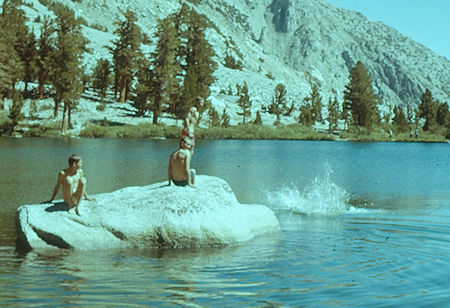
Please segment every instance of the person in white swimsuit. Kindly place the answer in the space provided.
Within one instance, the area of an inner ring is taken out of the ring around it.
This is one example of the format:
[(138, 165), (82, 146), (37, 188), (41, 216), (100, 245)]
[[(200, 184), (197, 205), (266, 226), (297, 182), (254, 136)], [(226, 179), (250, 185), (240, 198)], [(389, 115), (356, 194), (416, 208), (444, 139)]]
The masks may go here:
[(184, 138), (189, 138), (191, 145), (190, 149), (192, 157), (194, 153), (195, 141), (195, 137), (194, 130), (200, 118), (200, 112), (204, 106), (204, 99), (198, 96), (195, 101), (195, 106), (191, 107), (188, 111), (183, 123), (183, 127), (180, 140)]

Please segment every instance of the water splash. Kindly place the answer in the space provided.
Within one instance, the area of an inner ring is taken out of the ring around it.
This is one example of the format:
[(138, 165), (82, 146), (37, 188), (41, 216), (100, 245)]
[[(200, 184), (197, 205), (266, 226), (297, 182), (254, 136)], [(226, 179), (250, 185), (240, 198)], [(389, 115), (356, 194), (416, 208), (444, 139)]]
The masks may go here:
[(285, 185), (278, 190), (274, 192), (267, 193), (267, 197), (269, 204), (274, 210), (285, 211), (289, 211), (302, 214), (337, 214), (347, 212), (354, 209), (350, 204), (350, 194), (342, 188), (331, 181), (331, 176), (333, 172), (329, 165), (326, 163), (321, 174), (314, 178), (310, 184), (302, 191), (293, 185)]

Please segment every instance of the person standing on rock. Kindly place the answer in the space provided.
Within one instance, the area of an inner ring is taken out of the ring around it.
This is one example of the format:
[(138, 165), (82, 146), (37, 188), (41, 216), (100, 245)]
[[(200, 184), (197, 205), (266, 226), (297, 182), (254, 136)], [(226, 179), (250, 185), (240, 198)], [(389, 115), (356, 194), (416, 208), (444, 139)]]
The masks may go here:
[(93, 200), (87, 197), (86, 187), (87, 181), (83, 175), (82, 164), (82, 159), (80, 156), (73, 154), (68, 158), (69, 168), (63, 170), (58, 173), (57, 183), (54, 188), (52, 196), (48, 203), (51, 203), (54, 199), (59, 190), (60, 186), (62, 186), (62, 190), (63, 198), (64, 202), (68, 204), (69, 210), (75, 207), (75, 211), (78, 216), (79, 214), (78, 207), (83, 196), (87, 200)]
[(183, 124), (183, 129), (181, 133), (181, 138), (182, 138), (186, 137), (190, 139), (192, 145), (191, 148), (191, 154), (193, 155), (195, 144), (195, 137), (194, 130), (199, 120), (200, 116), (200, 109), (204, 107), (204, 102), (203, 98), (197, 96), (196, 101), (196, 106), (191, 107), (188, 112)]
[(190, 168), (190, 165), (192, 157), (192, 143), (190, 138), (183, 136), (180, 141), (180, 145), (179, 149), (174, 152), (170, 155), (168, 167), (168, 185), (170, 186), (172, 181), (176, 186), (187, 186), (194, 187), (194, 181), (196, 173), (195, 170)]

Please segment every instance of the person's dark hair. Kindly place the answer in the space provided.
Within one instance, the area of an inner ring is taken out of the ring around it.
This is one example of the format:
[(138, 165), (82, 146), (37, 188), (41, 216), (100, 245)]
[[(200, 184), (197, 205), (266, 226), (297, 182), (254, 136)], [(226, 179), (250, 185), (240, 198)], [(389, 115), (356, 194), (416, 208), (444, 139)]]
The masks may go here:
[(182, 144), (184, 143), (184, 144), (187, 149), (191, 149), (192, 147), (192, 142), (188, 137), (184, 136), (180, 139), (180, 148), (182, 148)]
[(70, 167), (73, 163), (78, 162), (81, 160), (81, 156), (74, 154), (73, 154), (69, 157), (68, 162)]
[(200, 106), (200, 107), (204, 107), (205, 101), (202, 97), (198, 96), (196, 98), (196, 104)]

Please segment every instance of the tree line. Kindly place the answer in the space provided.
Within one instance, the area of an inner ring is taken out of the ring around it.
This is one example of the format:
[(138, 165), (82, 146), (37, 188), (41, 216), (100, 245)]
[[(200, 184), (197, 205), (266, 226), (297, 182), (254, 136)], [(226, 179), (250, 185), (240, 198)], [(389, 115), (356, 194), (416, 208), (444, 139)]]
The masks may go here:
[[(83, 80), (84, 69), (81, 64), (82, 54), (87, 51), (86, 46), (88, 41), (82, 36), (80, 22), (68, 8), (61, 4), (53, 3), (53, 9), (56, 17), (52, 20), (48, 17), (44, 18), (40, 30), (40, 35), (36, 37), (33, 30), (26, 25), (27, 19), (21, 7), (23, 4), (21, 0), (4, 0), (0, 17), (1, 46), (0, 51), (0, 108), (3, 109), (4, 99), (10, 97), (13, 101), (13, 110), (20, 110), (25, 96), (31, 95), (28, 88), (29, 82), (38, 82), (38, 98), (42, 99), (44, 95), (44, 89), (46, 85), (51, 85), (54, 93), (54, 115), (57, 116), (58, 108), (62, 102), (63, 110), (62, 130), (64, 131), (71, 122), (71, 114), (80, 98), (83, 90)], [(16, 85), (21, 80), (24, 84), (23, 92), (16, 90)], [(17, 119), (12, 119), (14, 125)]]
[[(58, 116), (58, 108), (63, 104), (62, 133), (71, 126), (71, 114), (75, 110), (83, 92), (89, 82), (103, 100), (108, 90), (113, 89), (115, 99), (121, 102), (131, 100), (139, 116), (151, 111), (153, 115), (153, 122), (157, 123), (162, 111), (167, 111), (180, 118), (194, 103), (195, 98), (199, 96), (205, 99), (210, 95), (209, 87), (214, 80), (213, 73), (218, 65), (213, 60), (214, 53), (212, 48), (205, 38), (205, 31), (208, 25), (207, 19), (184, 4), (180, 10), (159, 21), (155, 35), (156, 48), (154, 52), (145, 54), (142, 50), (142, 45), (147, 38), (137, 25), (137, 19), (134, 12), (127, 10), (122, 19), (115, 22), (116, 29), (114, 33), (117, 38), (110, 49), (111, 59), (99, 59), (93, 71), (92, 75), (88, 76), (82, 62), (83, 54), (90, 51), (86, 47), (89, 42), (83, 35), (81, 29), (82, 20), (76, 18), (72, 10), (60, 3), (52, 2), (51, 7), (55, 14), (55, 18), (45, 17), (41, 22), (38, 37), (26, 26), (27, 19), (22, 9), (23, 0), (4, 0), (0, 17), (0, 109), (4, 109), (4, 98), (13, 99), (13, 109), (20, 111), (24, 96), (35, 95), (39, 100), (47, 96), (46, 89), (50, 88), (54, 103), (54, 118)], [(27, 88), (30, 82), (37, 82), (37, 93), (33, 93)], [(21, 113), (14, 112), (10, 115), (16, 125)], [(16, 85), (21, 80), (24, 84), (24, 91), (16, 91)]]
[[(415, 108), (408, 106), (404, 108), (397, 106), (381, 115), (380, 110), (381, 101), (373, 88), (371, 76), (364, 66), (359, 60), (349, 72), (349, 83), (345, 86), (343, 103), (339, 104), (336, 96), (329, 98), (327, 106), (328, 117), (325, 119), (321, 113), (324, 106), (319, 92), (320, 88), (318, 82), (311, 82), (311, 91), (303, 100), (298, 109), (298, 122), (306, 126), (311, 126), (315, 123), (324, 123), (324, 120), (328, 120), (329, 130), (337, 130), (339, 120), (343, 120), (346, 129), (361, 128), (369, 132), (374, 129), (382, 127), (390, 131), (391, 127), (398, 133), (412, 132), (413, 128), (417, 129), (422, 119), (423, 125), (422, 130), (443, 135), (450, 140), (450, 113), (448, 103), (439, 101), (433, 97), (429, 88), (422, 94), (419, 105)], [(290, 116), (295, 109), (293, 102), (289, 105), (286, 95), (286, 87), (280, 83), (275, 87), (272, 102), (268, 107), (263, 106), (261, 111), (276, 115), (275, 125), (279, 125), (281, 115)], [(242, 87), (237, 85), (236, 95), (240, 97), (237, 102), (241, 110), (239, 114), (243, 116), (242, 123), (248, 121), (252, 104), (248, 92), (247, 84)], [(261, 124), (260, 110), (256, 112), (254, 124)], [(234, 94), (230, 88), (227, 94)]]

